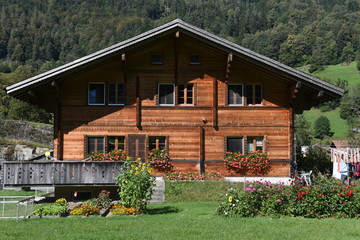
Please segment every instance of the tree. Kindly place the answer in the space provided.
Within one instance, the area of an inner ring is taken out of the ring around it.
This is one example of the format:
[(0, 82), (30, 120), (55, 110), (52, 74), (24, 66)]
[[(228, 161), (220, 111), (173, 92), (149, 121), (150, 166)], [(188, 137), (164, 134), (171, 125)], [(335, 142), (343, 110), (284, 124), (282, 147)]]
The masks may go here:
[(352, 45), (351, 42), (347, 42), (346, 46), (344, 47), (342, 52), (341, 59), (343, 62), (350, 63), (354, 60), (355, 56), (355, 53)]
[(314, 124), (314, 137), (319, 139), (323, 139), (326, 135), (327, 136), (331, 137), (333, 134), (331, 131), (330, 127), (330, 123), (329, 119), (325, 116), (319, 116), (321, 117), (317, 118)]
[(311, 127), (311, 123), (306, 120), (305, 117), (301, 114), (302, 115), (297, 115), (296, 120), (296, 128), (295, 132), (296, 136), (296, 141), (297, 153), (300, 153), (301, 146), (308, 146), (311, 144), (312, 136)]

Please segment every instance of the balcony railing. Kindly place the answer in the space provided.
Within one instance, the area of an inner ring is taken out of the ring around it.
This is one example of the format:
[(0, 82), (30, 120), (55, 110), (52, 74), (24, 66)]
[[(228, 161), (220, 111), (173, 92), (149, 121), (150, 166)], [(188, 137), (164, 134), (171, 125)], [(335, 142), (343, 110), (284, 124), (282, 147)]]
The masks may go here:
[(3, 178), (4, 186), (52, 185), (114, 185), (115, 181), (114, 178), (119, 175), (120, 169), (122, 162), (104, 162), (70, 161), (49, 161), (39, 162), (21, 161), (23, 162), (15, 161), (5, 161), (3, 164)]

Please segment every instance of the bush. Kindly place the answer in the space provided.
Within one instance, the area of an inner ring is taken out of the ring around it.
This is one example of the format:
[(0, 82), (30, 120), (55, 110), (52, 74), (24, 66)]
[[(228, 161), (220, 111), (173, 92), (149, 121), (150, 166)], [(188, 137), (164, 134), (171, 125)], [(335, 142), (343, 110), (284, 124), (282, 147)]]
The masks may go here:
[(126, 160), (121, 167), (119, 176), (116, 177), (116, 180), (119, 186), (119, 195), (122, 205), (128, 208), (132, 208), (142, 210), (146, 209), (147, 202), (151, 199), (152, 194), (154, 185), (154, 178), (151, 174), (152, 169), (150, 168), (149, 164), (143, 163), (139, 159), (135, 161)]
[(173, 169), (173, 165), (169, 162), (170, 160), (170, 158), (168, 154), (165, 150), (159, 149), (155, 149), (150, 151), (149, 151), (147, 159), (148, 159), (148, 162), (152, 168), (160, 172), (168, 172), (172, 170)]
[(355, 185), (349, 186), (344, 185), (341, 181), (330, 178), (323, 177), (314, 180), (315, 186), (304, 186), (295, 181), (289, 187), (282, 184), (272, 184), (268, 182), (259, 182), (247, 183), (244, 191), (240, 191), (233, 189), (229, 189), (224, 200), (219, 206), (217, 210), (218, 214), (226, 216), (252, 217), (258, 215), (277, 216), (281, 215), (298, 216), (309, 218), (326, 218), (330, 217), (341, 218), (358, 218), (360, 211), (360, 187)]
[(103, 190), (99, 193), (98, 198), (95, 198), (91, 199), (85, 203), (96, 207), (100, 209), (105, 209), (109, 208), (112, 204), (112, 201), (109, 196), (110, 192), (105, 190)]
[(288, 200), (286, 192), (286, 188), (284, 184), (272, 184), (269, 182), (265, 182), (258, 181), (254, 182), (246, 182), (245, 190), (241, 191), (231, 188), (228, 191), (225, 196), (225, 201), (220, 204), (216, 212), (221, 215), (228, 216), (251, 217), (259, 215), (269, 215), (274, 216), (282, 214), (286, 215), (286, 208)]
[(265, 175), (270, 172), (271, 168), (271, 166), (266, 154), (263, 153), (259, 151), (255, 151), (257, 152), (251, 152), (246, 155), (242, 155), (241, 153), (237, 152), (230, 152), (226, 153), (225, 160), (225, 165), (229, 170), (233, 170), (241, 175), (246, 175), (249, 173), (256, 175)]
[(68, 208), (67, 201), (63, 198), (56, 200), (56, 202), (51, 204), (43, 205), (34, 210), (32, 214), (34, 216), (56, 216), (60, 215), (60, 216), (64, 215), (68, 213)]

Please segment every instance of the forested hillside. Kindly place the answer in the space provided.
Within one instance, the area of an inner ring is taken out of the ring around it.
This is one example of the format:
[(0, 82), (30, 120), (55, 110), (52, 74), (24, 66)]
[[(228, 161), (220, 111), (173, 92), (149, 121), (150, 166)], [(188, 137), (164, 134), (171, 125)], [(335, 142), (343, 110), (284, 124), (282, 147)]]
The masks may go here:
[[(9, 84), (91, 53), (175, 19), (180, 18), (187, 22), (260, 53), (294, 67), (309, 65), (312, 72), (326, 65), (353, 61), (360, 58), (360, 0), (193, 0), (45, 0), (0, 0), (0, 87), (2, 88)], [(4, 91), (0, 90), (0, 116), (10, 118), (21, 118), (17, 112), (29, 112), (30, 116), (24, 117), (31, 120), (48, 122), (51, 117), (42, 112), (43, 115), (32, 114), (33, 108), (6, 97)]]

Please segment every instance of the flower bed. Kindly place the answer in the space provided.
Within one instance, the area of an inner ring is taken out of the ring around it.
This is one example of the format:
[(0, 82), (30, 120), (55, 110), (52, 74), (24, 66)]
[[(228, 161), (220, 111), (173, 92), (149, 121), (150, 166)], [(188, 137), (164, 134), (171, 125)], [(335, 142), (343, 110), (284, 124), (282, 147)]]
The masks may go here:
[(131, 208), (127, 208), (121, 205), (114, 205), (110, 210), (110, 212), (114, 215), (137, 215), (141, 214), (141, 211), (138, 209)]
[(290, 187), (283, 184), (272, 184), (268, 182), (247, 182), (245, 190), (229, 189), (226, 194), (225, 199), (219, 206), (217, 210), (218, 214), (226, 216), (251, 217), (260, 215), (265, 216), (275, 216), (279, 215), (296, 216), (300, 216), (310, 218), (325, 218), (329, 217), (342, 218), (358, 218), (360, 211), (360, 187), (355, 185), (349, 186), (343, 185), (340, 180), (320, 178), (316, 180), (314, 186), (305, 186), (297, 184), (297, 182), (293, 181)]
[(206, 172), (203, 174), (195, 173), (187, 172), (189, 173), (177, 172), (172, 172), (166, 174), (165, 180), (174, 181), (199, 181), (203, 180), (216, 181), (223, 179), (223, 177), (220, 173), (212, 172)]

